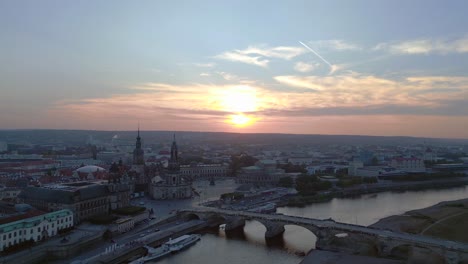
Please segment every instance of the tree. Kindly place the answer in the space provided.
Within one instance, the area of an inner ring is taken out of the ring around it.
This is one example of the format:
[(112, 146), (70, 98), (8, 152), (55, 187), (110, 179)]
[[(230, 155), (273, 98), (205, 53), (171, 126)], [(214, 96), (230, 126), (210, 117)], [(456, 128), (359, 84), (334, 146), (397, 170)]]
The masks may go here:
[(230, 165), (229, 170), (231, 176), (235, 176), (240, 169), (240, 168), (249, 166), (253, 166), (258, 160), (255, 158), (251, 156), (244, 154), (240, 154), (242, 155), (235, 155), (231, 156), (231, 161)]
[(302, 174), (296, 178), (296, 189), (299, 193), (301, 195), (314, 195), (317, 193), (315, 192), (326, 190), (332, 187), (331, 183), (327, 181), (321, 181), (315, 176), (309, 176), (305, 174)]
[(282, 177), (279, 179), (278, 186), (282, 187), (289, 188), (293, 187), (294, 182), (292, 178), (293, 177), (287, 176), (283, 177)]
[(287, 162), (289, 163), (283, 165), (279, 165), (278, 167), (285, 170), (286, 173), (306, 173), (307, 171), (305, 167), (305, 165), (297, 165), (290, 163), (292, 162)]

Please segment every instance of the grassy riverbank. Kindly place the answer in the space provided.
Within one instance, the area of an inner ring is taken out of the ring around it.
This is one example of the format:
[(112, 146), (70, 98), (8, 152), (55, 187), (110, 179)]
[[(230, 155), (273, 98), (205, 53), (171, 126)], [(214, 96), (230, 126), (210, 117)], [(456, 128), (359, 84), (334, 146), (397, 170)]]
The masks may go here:
[(309, 204), (316, 203), (327, 202), (333, 199), (335, 196), (331, 194), (326, 194), (328, 195), (321, 194), (323, 195), (304, 196), (298, 195), (289, 199), (285, 204), (285, 206), (298, 207), (303, 207)]
[(362, 185), (359, 187), (345, 188), (328, 192), (326, 194), (322, 193), (318, 193), (314, 195), (303, 195), (299, 194), (290, 198), (286, 201), (280, 203), (280, 206), (303, 207), (309, 204), (327, 202), (335, 198), (339, 198), (354, 197), (362, 195), (382, 192), (393, 191), (399, 192), (404, 191), (415, 191), (433, 189), (440, 189), (458, 187), (464, 186), (468, 184), (468, 179), (464, 178), (460, 178), (459, 180), (456, 179), (440, 180), (428, 182), (427, 181), (421, 182), (408, 182), (403, 184), (401, 183), (385, 185), (374, 184)]
[(448, 240), (453, 240), (468, 243), (468, 213), (468, 199), (464, 199), (462, 200), (443, 202), (433, 206), (417, 210), (407, 212), (401, 215), (392, 216), (382, 219), (371, 226), (376, 227), (401, 232), (431, 236)]

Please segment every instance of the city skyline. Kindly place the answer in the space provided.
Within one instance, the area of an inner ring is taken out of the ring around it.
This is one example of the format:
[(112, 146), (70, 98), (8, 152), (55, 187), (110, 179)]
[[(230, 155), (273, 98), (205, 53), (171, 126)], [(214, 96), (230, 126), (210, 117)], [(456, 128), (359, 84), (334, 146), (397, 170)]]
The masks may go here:
[(352, 1), (329, 1), (277, 3), (243, 1), (227, 4), (213, 1), (180, 3), (142, 1), (136, 4), (121, 1), (79, 2), (41, 1), (0, 2), (0, 20), (4, 26), (0, 30), (4, 39), (1, 50), (0, 75), (2, 90), (0, 100), (0, 129), (60, 129), (135, 130), (139, 121), (144, 130), (314, 134), (404, 136), (453, 138), (468, 138), (468, 77), (465, 72), (468, 65), (468, 33), (464, 27), (468, 21), (464, 14), (468, 4), (463, 1), (442, 2), (438, 1)]

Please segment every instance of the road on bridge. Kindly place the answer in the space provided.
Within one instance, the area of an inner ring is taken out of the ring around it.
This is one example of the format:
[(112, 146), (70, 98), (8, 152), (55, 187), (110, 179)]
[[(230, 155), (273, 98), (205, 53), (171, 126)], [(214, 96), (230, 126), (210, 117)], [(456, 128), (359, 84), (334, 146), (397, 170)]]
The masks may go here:
[(321, 229), (329, 228), (345, 232), (356, 232), (380, 237), (388, 239), (393, 239), (414, 244), (436, 247), (440, 247), (449, 250), (454, 250), (468, 253), (468, 244), (453, 241), (449, 241), (425, 236), (397, 232), (381, 229), (337, 222), (333, 220), (322, 220), (295, 216), (291, 216), (279, 214), (267, 214), (248, 212), (235, 211), (213, 208), (204, 208), (202, 209), (192, 209), (182, 210), (178, 212), (203, 213), (214, 213), (228, 216), (239, 217), (250, 219), (259, 219), (274, 222), (280, 222), (297, 225), (311, 225)]

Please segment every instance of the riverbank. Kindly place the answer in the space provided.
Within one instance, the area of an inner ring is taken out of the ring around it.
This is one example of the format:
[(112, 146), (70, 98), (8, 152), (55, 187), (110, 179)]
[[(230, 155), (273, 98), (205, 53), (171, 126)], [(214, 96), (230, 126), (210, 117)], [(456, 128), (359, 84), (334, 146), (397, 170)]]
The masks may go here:
[(433, 206), (421, 209), (405, 212), (404, 214), (387, 217), (380, 220), (376, 223), (370, 226), (380, 228), (399, 232), (403, 232), (435, 237), (448, 240), (452, 240), (461, 242), (468, 243), (468, 213), (468, 198), (459, 200), (441, 202)]
[(340, 263), (353, 264), (402, 264), (406, 261), (393, 260), (367, 256), (351, 255), (345, 253), (335, 252), (320, 250), (313, 250), (306, 256), (300, 264), (336, 264)]
[(357, 197), (361, 195), (392, 191), (398, 192), (407, 191), (438, 189), (457, 187), (468, 185), (468, 177), (462, 177), (460, 178), (453, 178), (440, 180), (426, 181), (388, 183), (370, 184), (355, 186), (336, 191), (326, 192), (322, 192), (312, 196), (306, 196), (296, 195), (286, 200), (281, 201), (278, 205), (280, 206), (303, 207), (309, 204), (328, 202), (334, 198), (348, 198)]

